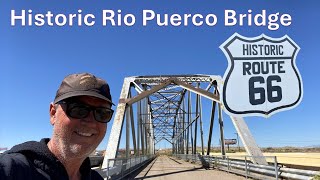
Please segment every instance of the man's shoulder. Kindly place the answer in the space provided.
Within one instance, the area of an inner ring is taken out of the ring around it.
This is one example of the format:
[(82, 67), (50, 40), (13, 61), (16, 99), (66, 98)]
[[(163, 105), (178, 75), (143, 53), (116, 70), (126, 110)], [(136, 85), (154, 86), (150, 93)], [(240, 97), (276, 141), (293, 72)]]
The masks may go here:
[(39, 141), (41, 142), (31, 141), (16, 145), (9, 150), (4, 153), (0, 155), (0, 178), (5, 180), (10, 179), (38, 179), (44, 176), (48, 176), (42, 170), (35, 166), (35, 160), (39, 160), (44, 161), (45, 157), (49, 154), (46, 149), (47, 148), (46, 143)]
[(0, 155), (0, 167), (1, 167), (9, 165), (15, 165), (28, 166), (29, 164), (27, 157), (21, 153), (5, 153)]
[(21, 176), (25, 175), (26, 172), (27, 174), (30, 168), (30, 164), (27, 158), (27, 157), (20, 153), (12, 153), (8, 154), (6, 153), (0, 155), (0, 179), (5, 179), (9, 177), (14, 177)]
[(27, 154), (29, 153), (25, 152), (35, 147), (34, 143), (40, 143), (38, 142), (31, 141), (16, 145), (9, 150), (4, 153), (0, 155), (0, 167), (2, 170), (5, 169), (19, 168), (20, 167), (26, 168), (30, 166), (30, 165)]
[(102, 172), (99, 172), (95, 170), (92, 170), (91, 173), (91, 179), (94, 180), (103, 180), (104, 179), (102, 175)]

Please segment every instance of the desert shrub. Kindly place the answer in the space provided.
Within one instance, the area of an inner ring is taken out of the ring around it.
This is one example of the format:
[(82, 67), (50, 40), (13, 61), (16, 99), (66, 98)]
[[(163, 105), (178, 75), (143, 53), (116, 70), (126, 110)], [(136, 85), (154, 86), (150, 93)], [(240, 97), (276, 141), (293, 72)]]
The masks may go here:
[(320, 175), (317, 175), (313, 177), (312, 180), (320, 180)]

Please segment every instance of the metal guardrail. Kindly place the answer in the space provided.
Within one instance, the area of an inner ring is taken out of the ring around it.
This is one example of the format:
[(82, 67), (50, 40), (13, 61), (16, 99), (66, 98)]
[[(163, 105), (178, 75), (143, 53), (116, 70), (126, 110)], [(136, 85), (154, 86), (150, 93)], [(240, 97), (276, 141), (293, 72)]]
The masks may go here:
[[(263, 165), (253, 164), (251, 161), (252, 156), (203, 156), (199, 154), (174, 154), (173, 156), (179, 159), (182, 159), (196, 163), (200, 162), (203, 166), (210, 167), (214, 167), (226, 171), (231, 172), (245, 176), (246, 178), (251, 177), (257, 179), (261, 179), (265, 180), (268, 176), (268, 179), (291, 179), (304, 180), (308, 180), (317, 175), (320, 175), (320, 171), (316, 171), (297, 169), (290, 168), (279, 166), (276, 156), (263, 156), (271, 161), (268, 165)], [(254, 158), (259, 158), (258, 156)]]
[[(126, 159), (127, 158), (122, 158), (108, 159), (107, 163), (107, 167), (109, 168), (101, 169), (104, 178), (109, 180), (110, 179), (114, 180), (115, 179), (121, 179), (128, 175), (129, 174), (135, 171), (141, 167), (155, 158), (155, 155), (147, 155), (143, 156), (139, 156)], [(108, 165), (113, 164), (112, 168)]]
[(89, 160), (90, 160), (91, 167), (99, 167), (103, 162), (104, 157), (102, 156), (89, 156)]

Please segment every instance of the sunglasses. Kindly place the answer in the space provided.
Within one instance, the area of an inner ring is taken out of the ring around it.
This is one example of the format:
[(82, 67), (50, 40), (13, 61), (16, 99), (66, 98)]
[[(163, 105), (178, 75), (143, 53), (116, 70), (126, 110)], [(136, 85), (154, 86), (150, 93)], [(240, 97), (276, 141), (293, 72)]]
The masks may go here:
[(112, 109), (104, 107), (95, 107), (84, 104), (78, 102), (66, 101), (61, 101), (56, 104), (65, 104), (66, 106), (66, 114), (70, 117), (78, 119), (82, 119), (87, 117), (90, 113), (92, 110), (93, 112), (93, 114), (96, 121), (103, 123), (108, 123), (111, 119), (113, 115), (114, 111)]

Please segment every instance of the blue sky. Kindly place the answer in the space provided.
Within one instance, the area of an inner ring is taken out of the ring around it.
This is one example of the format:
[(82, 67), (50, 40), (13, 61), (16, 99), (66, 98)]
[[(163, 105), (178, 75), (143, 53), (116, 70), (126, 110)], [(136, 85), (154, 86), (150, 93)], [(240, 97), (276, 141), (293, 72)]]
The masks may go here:
[[(0, 57), (1, 86), (0, 95), (1, 100), (0, 117), (0, 147), (11, 147), (16, 144), (31, 140), (39, 140), (43, 137), (51, 137), (52, 127), (49, 122), (49, 104), (54, 98), (57, 89), (61, 81), (66, 75), (77, 72), (90, 72), (107, 80), (111, 87), (113, 98), (117, 103), (124, 78), (128, 76), (168, 74), (207, 74), (223, 76), (227, 66), (227, 60), (219, 46), (235, 32), (244, 36), (253, 37), (263, 33), (271, 37), (277, 38), (288, 34), (301, 48), (297, 58), (297, 66), (303, 79), (304, 95), (302, 101), (298, 107), (288, 111), (278, 113), (267, 119), (256, 117), (245, 118), (247, 123), (258, 144), (263, 147), (272, 146), (284, 146), (288, 145), (299, 146), (320, 145), (319, 117), (317, 112), (320, 99), (318, 91), (319, 85), (318, 75), (320, 63), (317, 55), (319, 51), (320, 29), (319, 18), (320, 20), (319, 5), (318, 1), (277, 1), (273, 0), (265, 1), (248, 0), (236, 1), (197, 1), (193, 0), (131, 1), (126, 0), (112, 1), (91, 1), (87, 0), (75, 1), (50, 0), (46, 1), (33, 0), (27, 1), (10, 0), (0, 2)], [(20, 25), (10, 26), (10, 10), (18, 11), (31, 9), (35, 13), (45, 13), (49, 11), (66, 14), (76, 13), (79, 8), (84, 14), (89, 13), (96, 15), (96, 23), (93, 27), (77, 26), (70, 27), (46, 26), (38, 27), (34, 26), (24, 27)], [(239, 13), (247, 13), (250, 8), (253, 15), (266, 9), (267, 15), (271, 13), (290, 14), (292, 18), (291, 26), (280, 26), (278, 30), (272, 31), (266, 27), (248, 26), (249, 25), (226, 27), (224, 23), (224, 14), (225, 9), (232, 9)], [(218, 23), (212, 27), (203, 25), (198, 27), (192, 25), (176, 27), (172, 26), (162, 27), (157, 26), (155, 20), (143, 28), (141, 18), (142, 10), (150, 9), (160, 14), (174, 14), (197, 13), (205, 15), (209, 13), (215, 14), (218, 18)], [(106, 27), (101, 26), (101, 13), (103, 9), (122, 10), (122, 14), (130, 13), (135, 15), (137, 21), (134, 26)], [(229, 118), (224, 113), (225, 121), (225, 138), (235, 138), (235, 131)], [(108, 126), (108, 133), (98, 149), (105, 149), (113, 121)], [(218, 145), (217, 123), (215, 125), (214, 145)], [(165, 143), (161, 143), (157, 147), (170, 147)], [(204, 127), (208, 127), (208, 122), (204, 122)]]

